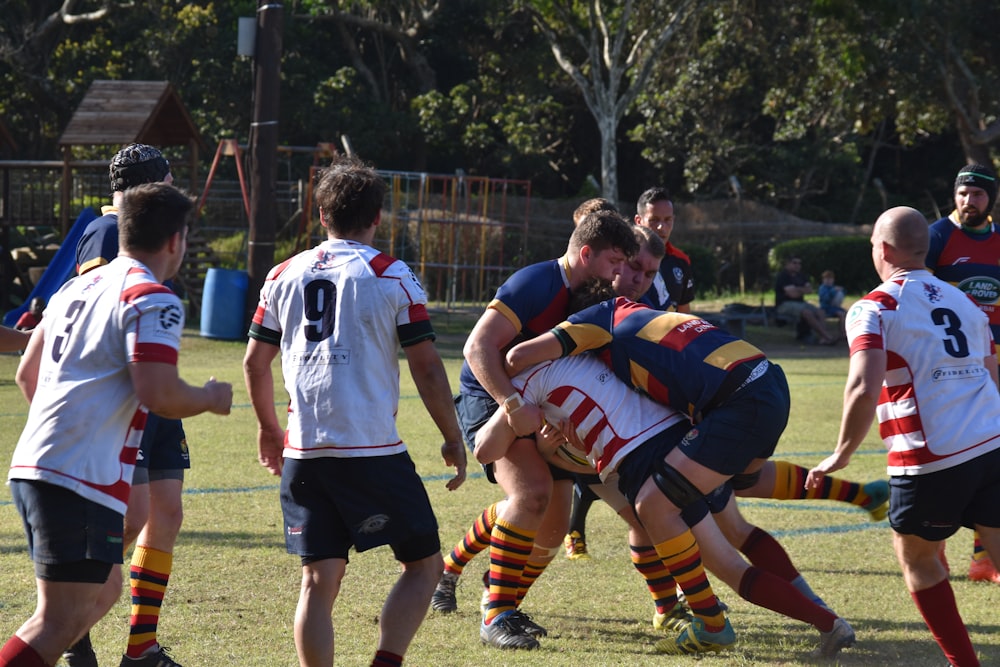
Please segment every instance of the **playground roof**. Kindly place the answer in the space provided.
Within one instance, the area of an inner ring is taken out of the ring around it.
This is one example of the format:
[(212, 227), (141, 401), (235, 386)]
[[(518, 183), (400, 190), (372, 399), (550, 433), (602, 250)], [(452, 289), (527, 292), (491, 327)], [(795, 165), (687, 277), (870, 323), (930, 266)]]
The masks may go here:
[(204, 142), (179, 96), (168, 81), (142, 81), (94, 80), (59, 140), (60, 146), (83, 145), (119, 145), (137, 142), (158, 146), (191, 145), (195, 148), (206, 148)]

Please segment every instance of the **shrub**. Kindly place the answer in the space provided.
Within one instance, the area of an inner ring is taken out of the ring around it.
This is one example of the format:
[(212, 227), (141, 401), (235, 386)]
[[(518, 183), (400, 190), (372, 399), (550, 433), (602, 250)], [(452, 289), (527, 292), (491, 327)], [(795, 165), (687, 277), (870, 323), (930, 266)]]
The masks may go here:
[(681, 249), (690, 257), (697, 298), (703, 298), (715, 293), (718, 287), (718, 263), (715, 253), (707, 247), (698, 245), (688, 245)]
[(843, 286), (848, 293), (866, 293), (880, 283), (871, 260), (871, 247), (869, 239), (865, 237), (815, 237), (787, 241), (776, 245), (768, 252), (768, 263), (774, 275), (782, 269), (787, 258), (794, 256), (802, 258), (803, 272), (808, 276), (813, 285), (818, 286), (822, 272), (830, 268), (836, 275), (836, 284)]

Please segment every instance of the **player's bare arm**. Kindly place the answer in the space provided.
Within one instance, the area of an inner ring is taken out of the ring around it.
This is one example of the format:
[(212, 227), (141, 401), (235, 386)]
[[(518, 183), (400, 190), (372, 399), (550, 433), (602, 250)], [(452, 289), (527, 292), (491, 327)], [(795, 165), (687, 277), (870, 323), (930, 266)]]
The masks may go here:
[(837, 446), (834, 453), (809, 472), (805, 482), (806, 489), (818, 487), (826, 474), (842, 469), (848, 465), (851, 456), (868, 434), (873, 421), (885, 373), (887, 355), (883, 349), (864, 349), (851, 355), (849, 373), (845, 388), (843, 414)]
[(503, 352), (518, 334), (514, 324), (498, 311), (494, 309), (487, 309), (477, 322), (467, 338), (463, 353), (477, 379), (499, 404), (515, 390), (503, 366)]
[(517, 402), (516, 406), (504, 405), (508, 398), (514, 399), (517, 393), (506, 371), (503, 352), (514, 339), (518, 332), (513, 323), (495, 309), (487, 309), (477, 322), (466, 342), (464, 349), (465, 357), (477, 379), (507, 414), (509, 423), (518, 436), (530, 436), (542, 421), (542, 415), (539, 407), (523, 402)]
[(0, 326), (0, 352), (11, 352), (24, 350), (32, 333), (6, 327)]
[(208, 412), (228, 416), (232, 405), (232, 387), (230, 383), (219, 382), (212, 378), (201, 387), (190, 385), (180, 378), (176, 365), (156, 362), (129, 363), (129, 371), (138, 400), (151, 411), (166, 418), (180, 419)]
[(445, 486), (450, 490), (457, 489), (466, 479), (467, 458), (461, 431), (455, 411), (454, 401), (446, 371), (434, 344), (430, 339), (404, 348), (410, 371), (422, 400), (427, 410), (444, 439), (441, 449), (446, 466), (455, 468), (456, 474)]
[(485, 465), (496, 461), (504, 457), (515, 439), (515, 435), (508, 423), (502, 410), (498, 410), (491, 417), (477, 432), (474, 453), (476, 460)]
[(44, 331), (43, 327), (37, 327), (31, 337), (24, 354), (21, 358), (15, 377), (16, 383), (29, 403), (33, 398), (37, 385), (39, 368), (42, 356), (44, 344)]
[(562, 356), (562, 345), (553, 332), (547, 332), (535, 338), (519, 343), (508, 351), (506, 355), (506, 368), (512, 375), (516, 374), (533, 365), (546, 361), (558, 359)]
[(243, 362), (245, 383), (258, 424), (258, 460), (266, 469), (274, 475), (280, 476), (283, 462), (284, 429), (280, 426), (275, 408), (272, 363), (280, 351), (278, 346), (261, 342), (256, 339), (251, 338), (248, 343), (247, 351)]
[(998, 364), (996, 354), (990, 355), (984, 358), (983, 363), (993, 381), (994, 385), (1000, 386), (1000, 371), (998, 371)]

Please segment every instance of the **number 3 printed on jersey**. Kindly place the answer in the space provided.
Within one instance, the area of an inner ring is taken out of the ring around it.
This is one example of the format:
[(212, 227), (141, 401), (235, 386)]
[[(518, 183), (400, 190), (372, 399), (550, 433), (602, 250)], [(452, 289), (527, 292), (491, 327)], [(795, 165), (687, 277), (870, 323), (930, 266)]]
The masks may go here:
[(59, 363), (64, 353), (70, 337), (73, 333), (73, 329), (83, 310), (86, 301), (80, 300), (73, 300), (67, 309), (65, 316), (66, 325), (61, 333), (55, 337), (51, 352), (53, 360), (57, 363)]
[(967, 339), (961, 328), (961, 321), (955, 312), (946, 308), (935, 308), (931, 313), (932, 320), (936, 326), (944, 327), (944, 332), (947, 336), (942, 340), (946, 354), (958, 358), (964, 358), (969, 356), (969, 348)]

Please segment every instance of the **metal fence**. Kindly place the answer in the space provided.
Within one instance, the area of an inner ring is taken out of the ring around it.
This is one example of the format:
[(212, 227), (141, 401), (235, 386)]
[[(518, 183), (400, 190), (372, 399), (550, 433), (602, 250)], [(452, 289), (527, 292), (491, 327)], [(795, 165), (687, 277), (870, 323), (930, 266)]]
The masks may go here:
[[(380, 250), (406, 261), (420, 277), (431, 300), (449, 306), (482, 305), (489, 301), (500, 284), (517, 268), (563, 254), (572, 229), (571, 214), (578, 202), (533, 200), (530, 181), (382, 170), (389, 188), (375, 243)], [(110, 203), (106, 162), (0, 162), (0, 244), (4, 249), (59, 241), (66, 230), (64, 218), (71, 222), (84, 207)], [(782, 240), (815, 236), (867, 234), (866, 227), (789, 221), (734, 220), (731, 211), (718, 210), (699, 217), (680, 204), (672, 241), (682, 248), (698, 244), (713, 256), (715, 275), (701, 280), (721, 289), (758, 289), (771, 281), (767, 252)], [(239, 180), (214, 178), (194, 232), (201, 241), (209, 245), (223, 268), (246, 268), (249, 221)], [(312, 194), (316, 168), (298, 180), (279, 181), (276, 186), (277, 234), (275, 263), (324, 239)], [(183, 164), (177, 164), (176, 182), (197, 193), (197, 184), (190, 184)]]

